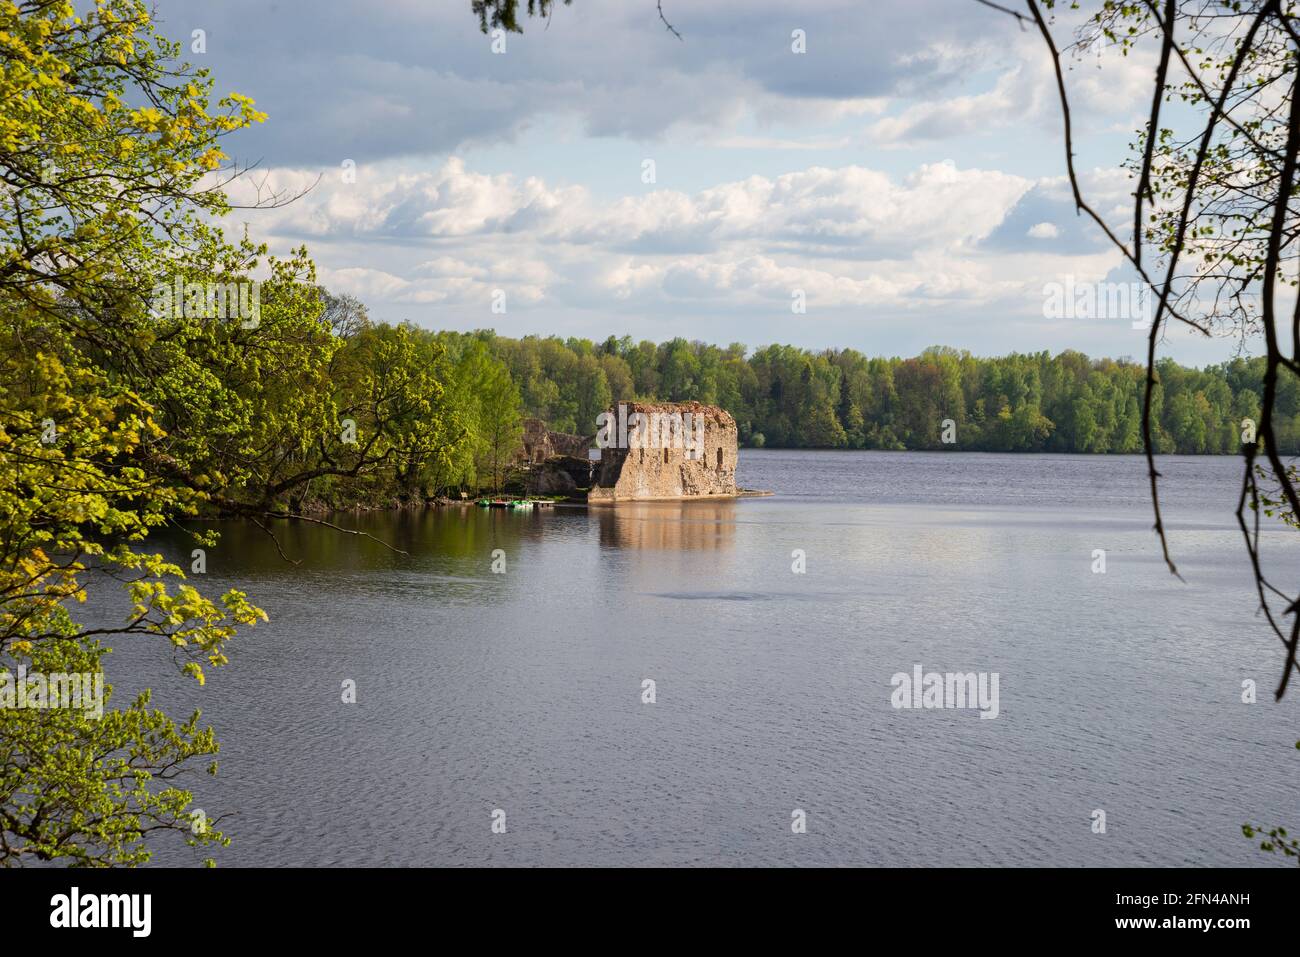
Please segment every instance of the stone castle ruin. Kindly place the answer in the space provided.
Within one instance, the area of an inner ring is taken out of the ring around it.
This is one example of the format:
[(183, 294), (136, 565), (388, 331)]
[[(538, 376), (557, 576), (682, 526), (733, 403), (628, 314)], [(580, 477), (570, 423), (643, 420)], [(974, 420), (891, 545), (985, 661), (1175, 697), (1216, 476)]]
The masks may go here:
[(523, 468), (525, 494), (547, 496), (558, 495), (577, 497), (580, 489), (586, 489), (591, 483), (594, 463), (590, 461), (588, 453), (594, 444), (594, 436), (581, 436), (549, 430), (542, 419), (528, 418), (524, 421), (522, 433), (522, 447), (517, 458), (517, 464)]
[(522, 436), (523, 449), (520, 457), (523, 462), (532, 465), (540, 464), (555, 456), (566, 456), (586, 459), (587, 452), (594, 444), (594, 436), (581, 436), (549, 430), (543, 420), (536, 418), (526, 418), (523, 423)]
[(733, 498), (738, 492), (735, 480), (738, 443), (737, 426), (731, 415), (720, 408), (695, 402), (675, 403), (623, 402), (600, 416), (596, 441), (601, 457), (596, 479), (588, 495), (589, 504), (611, 504), (624, 501), (675, 500), (689, 498)]

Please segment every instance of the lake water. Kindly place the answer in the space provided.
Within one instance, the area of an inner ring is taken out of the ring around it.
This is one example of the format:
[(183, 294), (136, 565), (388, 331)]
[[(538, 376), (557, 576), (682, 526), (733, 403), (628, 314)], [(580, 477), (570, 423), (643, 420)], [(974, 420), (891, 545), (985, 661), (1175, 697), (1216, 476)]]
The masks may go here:
[[(1140, 457), (742, 451), (740, 483), (777, 492), (768, 499), (517, 512), (456, 508), (344, 518), (410, 553), (308, 525), (281, 529), (291, 567), (257, 528), (223, 523), (223, 543), (208, 553), (207, 591), (238, 585), (271, 614), (271, 623), (241, 634), (204, 689), (176, 676), (159, 647), (120, 639), (109, 670), (123, 692), (144, 682), (180, 714), (199, 704), (222, 740), (221, 775), (190, 782), (208, 815), (230, 810), (233, 845), (215, 855), (222, 865), (1281, 865), (1240, 836), (1242, 822), (1300, 825), (1300, 689), (1274, 704), (1282, 647), (1261, 622), (1234, 518), (1240, 459), (1191, 457), (1163, 460), (1167, 525), (1184, 584), (1161, 564)], [(1000, 714), (891, 707), (892, 675), (924, 671), (998, 673)], [(1265, 547), (1294, 582), (1300, 567), (1300, 534), (1269, 528)], [(185, 865), (203, 855), (171, 847), (156, 862)], [(1259, 702), (1241, 702), (1243, 680), (1258, 682)], [(341, 703), (343, 680), (356, 681), (357, 703)], [(791, 833), (794, 809), (806, 812), (807, 833)], [(506, 573), (491, 573), (493, 549), (505, 551)], [(493, 810), (505, 811), (506, 834), (492, 834)], [(642, 703), (643, 680), (655, 681), (655, 704)], [(1094, 549), (1105, 549), (1106, 573), (1094, 573)], [(1106, 812), (1106, 833), (1092, 833), (1096, 809)], [(805, 553), (806, 573), (793, 573), (794, 550)]]

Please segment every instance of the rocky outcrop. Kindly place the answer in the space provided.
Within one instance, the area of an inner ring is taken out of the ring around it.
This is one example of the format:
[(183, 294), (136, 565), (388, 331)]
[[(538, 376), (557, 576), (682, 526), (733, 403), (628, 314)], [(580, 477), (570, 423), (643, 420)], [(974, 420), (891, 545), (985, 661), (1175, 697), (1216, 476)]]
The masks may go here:
[(736, 496), (737, 428), (732, 416), (720, 408), (699, 403), (653, 403), (631, 402), (621, 403), (606, 414), (601, 432), (597, 432), (597, 444), (602, 446), (599, 474), (588, 496), (589, 504), (610, 504), (623, 501), (647, 501), (698, 498), (732, 498)]

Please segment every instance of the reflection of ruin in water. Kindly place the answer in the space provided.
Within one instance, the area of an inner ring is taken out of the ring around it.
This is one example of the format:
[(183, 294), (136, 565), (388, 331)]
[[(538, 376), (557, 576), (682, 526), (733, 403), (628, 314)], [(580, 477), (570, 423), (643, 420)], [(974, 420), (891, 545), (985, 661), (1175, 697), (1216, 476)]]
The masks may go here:
[(627, 502), (613, 508), (590, 509), (588, 514), (599, 523), (599, 539), (602, 546), (621, 548), (667, 550), (713, 550), (732, 549), (735, 537), (735, 500), (708, 500), (676, 502)]

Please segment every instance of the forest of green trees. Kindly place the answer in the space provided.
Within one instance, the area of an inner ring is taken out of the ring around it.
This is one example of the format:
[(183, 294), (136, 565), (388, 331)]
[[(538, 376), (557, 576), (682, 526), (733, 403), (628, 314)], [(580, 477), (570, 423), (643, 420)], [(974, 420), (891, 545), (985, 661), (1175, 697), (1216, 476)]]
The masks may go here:
[[(773, 344), (751, 352), (738, 342), (724, 348), (678, 338), (661, 344), (611, 337), (603, 341), (530, 337), (512, 339), (481, 331), (469, 334), (443, 332), (436, 335), (453, 356), (478, 343), (506, 367), (526, 414), (545, 419), (554, 430), (593, 434), (598, 413), (620, 399), (695, 400), (724, 407), (737, 419), (741, 443), (753, 447), (908, 449), (1104, 453), (1138, 453), (1143, 449), (1140, 428), (1145, 368), (1133, 362), (1090, 358), (1078, 352), (1017, 354), (985, 359), (952, 348), (934, 347), (913, 358), (870, 358), (852, 349), (817, 351)], [(1262, 359), (1237, 359), (1199, 370), (1162, 360), (1154, 400), (1157, 450), (1167, 453), (1231, 453), (1240, 450), (1243, 418), (1259, 421)], [(1300, 390), (1288, 381), (1279, 394), (1275, 418), (1283, 451), (1294, 454), (1300, 446)], [(956, 422), (956, 445), (941, 443), (942, 421)]]
[[(1042, 353), (985, 360), (944, 348), (909, 359), (872, 359), (851, 350), (815, 352), (784, 346), (722, 348), (678, 339), (662, 344), (442, 332), (370, 321), (360, 301), (324, 291), (305, 247), (275, 254), (249, 237), (230, 239), (218, 224), (233, 208), (213, 174), (242, 174), (220, 147), (223, 137), (267, 118), (246, 95), (214, 96), (212, 78), (180, 61), (181, 45), (157, 33), (144, 0), (105, 0), (82, 11), (68, 3), (0, 3), (0, 165), (7, 170), (0, 211), (0, 660), (33, 674), (103, 674), (116, 637), (156, 645), (158, 657), (198, 683), (226, 664), (231, 639), (269, 617), (240, 588), (200, 589), (207, 551), (222, 547), (220, 516), (242, 518), (283, 549), (280, 533), (302, 522), (360, 535), (321, 516), (322, 508), (424, 502), (438, 491), (502, 486), (529, 413), (560, 430), (591, 434), (598, 414), (619, 399), (699, 400), (729, 409), (746, 444), (822, 448), (939, 448), (944, 419), (956, 422), (957, 450), (1137, 452), (1143, 371), (1133, 363)], [(26, 863), (144, 864), (162, 837), (209, 850), (229, 843), (218, 810), (198, 811), (180, 773), (217, 773), (218, 739), (197, 710), (169, 713), (125, 686), (100, 718), (72, 708), (0, 708), (0, 868)], [(1239, 448), (1241, 419), (1259, 418), (1261, 360), (1241, 360), (1199, 371), (1161, 363), (1156, 440), (1160, 451), (1227, 453)], [(1294, 454), (1300, 432), (1296, 378), (1280, 378), (1274, 413), (1278, 448)], [(257, 315), (208, 311), (216, 288), (256, 292)], [(151, 535), (164, 527), (189, 536), (181, 565), (152, 550)], [(159, 288), (186, 291), (163, 310), (154, 299)], [(84, 609), (90, 581), (98, 591), (93, 618)]]

